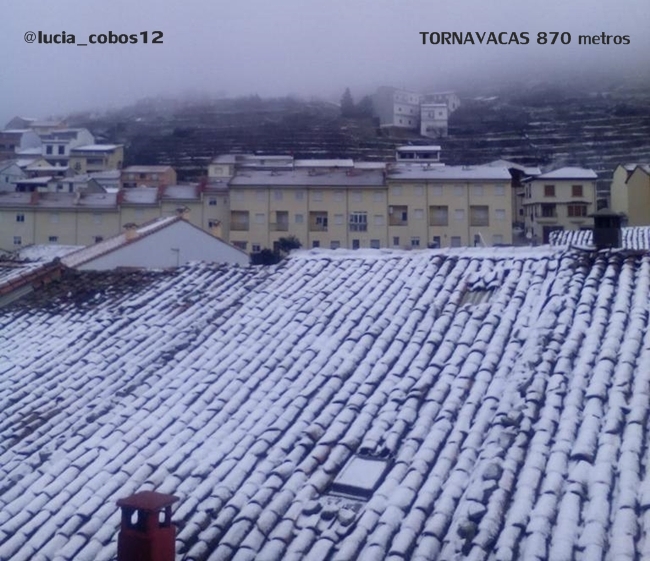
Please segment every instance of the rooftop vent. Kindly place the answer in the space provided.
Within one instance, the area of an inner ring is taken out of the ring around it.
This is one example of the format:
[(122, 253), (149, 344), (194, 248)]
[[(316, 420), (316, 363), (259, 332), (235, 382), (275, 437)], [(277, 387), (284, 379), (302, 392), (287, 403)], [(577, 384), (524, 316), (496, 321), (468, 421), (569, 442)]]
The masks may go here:
[(593, 242), (597, 249), (616, 248), (622, 247), (622, 216), (608, 208), (604, 208), (597, 211), (591, 215), (594, 219)]
[(118, 552), (117, 561), (175, 561), (175, 529), (171, 521), (171, 505), (180, 499), (175, 496), (149, 491), (143, 491), (122, 499), (118, 500), (117, 504), (122, 511), (120, 532), (118, 536)]

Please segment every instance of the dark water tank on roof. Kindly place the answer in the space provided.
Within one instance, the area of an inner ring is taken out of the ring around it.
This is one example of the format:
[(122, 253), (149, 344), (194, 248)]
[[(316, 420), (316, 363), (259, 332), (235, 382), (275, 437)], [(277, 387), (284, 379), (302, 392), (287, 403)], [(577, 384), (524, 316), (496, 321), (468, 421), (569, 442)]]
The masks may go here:
[(621, 228), (623, 219), (621, 215), (608, 208), (603, 208), (590, 215), (594, 219), (593, 242), (597, 249), (616, 248), (622, 247), (622, 232)]

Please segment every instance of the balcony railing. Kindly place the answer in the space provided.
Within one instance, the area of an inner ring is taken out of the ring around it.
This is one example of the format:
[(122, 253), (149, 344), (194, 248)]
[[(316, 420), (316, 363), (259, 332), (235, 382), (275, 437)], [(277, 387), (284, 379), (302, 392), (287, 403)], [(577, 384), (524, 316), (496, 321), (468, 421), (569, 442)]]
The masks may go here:
[(271, 223), (270, 226), (271, 231), (285, 232), (289, 230), (289, 226), (288, 223), (282, 222), (278, 222), (276, 223)]
[(235, 231), (248, 231), (249, 229), (249, 223), (247, 222), (232, 222), (230, 226), (230, 230)]

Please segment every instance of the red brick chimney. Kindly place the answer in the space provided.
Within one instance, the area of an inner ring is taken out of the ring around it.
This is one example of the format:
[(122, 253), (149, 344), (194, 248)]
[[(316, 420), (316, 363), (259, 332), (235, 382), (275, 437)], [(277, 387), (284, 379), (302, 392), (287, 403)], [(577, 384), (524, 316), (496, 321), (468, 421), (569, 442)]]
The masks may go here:
[(149, 491), (143, 491), (117, 501), (117, 505), (121, 508), (122, 512), (120, 532), (118, 536), (118, 550), (117, 561), (175, 561), (175, 529), (171, 520), (171, 505), (179, 499), (175, 496)]

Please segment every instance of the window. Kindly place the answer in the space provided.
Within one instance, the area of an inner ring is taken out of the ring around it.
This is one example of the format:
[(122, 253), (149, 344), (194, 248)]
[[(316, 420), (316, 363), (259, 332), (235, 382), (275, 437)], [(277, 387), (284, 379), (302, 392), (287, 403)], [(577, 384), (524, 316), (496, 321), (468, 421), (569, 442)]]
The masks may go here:
[(483, 186), (481, 185), (473, 185), (471, 190), (471, 194), (474, 196), (483, 196), (484, 192)]
[(431, 192), (432, 196), (439, 197), (443, 196), (443, 187), (439, 185), (436, 185), (431, 187)]
[(461, 237), (459, 236), (452, 236), (451, 239), (450, 243), (451, 247), (461, 247)]
[(320, 246), (320, 241), (318, 240), (313, 240), (312, 243), (312, 248), (319, 248)]
[(454, 192), (455, 196), (463, 196), (464, 194), (464, 189), (462, 185), (455, 185), (454, 188)]
[(370, 242), (370, 248), (375, 249), (379, 249), (380, 247), (380, 240), (378, 239), (371, 239)]
[(382, 191), (374, 191), (373, 196), (374, 203), (375, 202), (383, 202), (384, 200), (384, 192)]
[(303, 224), (304, 222), (304, 215), (302, 214), (295, 214), (294, 216), (294, 220), (296, 224)]
[(391, 194), (394, 195), (398, 195), (398, 196), (403, 194), (403, 189), (401, 185), (396, 185), (391, 187)]
[(400, 238), (396, 236), (394, 237), (393, 238), (393, 246), (399, 246), (400, 242)]
[(557, 216), (556, 213), (556, 205), (554, 204), (542, 204), (541, 207), (541, 216), (545, 218), (552, 218)]
[(367, 212), (354, 212), (350, 213), (349, 220), (349, 227), (350, 231), (367, 231)]
[(486, 205), (479, 206), (470, 206), (470, 225), (474, 227), (484, 227), (489, 226), (489, 207)]
[(335, 191), (333, 195), (333, 200), (336, 202), (343, 202), (344, 200), (344, 192), (342, 191)]
[(320, 190), (317, 190), (313, 191), (313, 201), (317, 202), (321, 202), (323, 199), (323, 192)]
[(213, 197), (209, 199), (208, 204), (210, 206), (217, 206), (217, 199)]
[(261, 244), (257, 243), (252, 243), (251, 249), (252, 253), (259, 253), (261, 250)]
[(17, 246), (22, 245), (22, 240), (21, 236), (14, 236), (13, 239), (13, 245)]
[(411, 240), (411, 247), (420, 247), (420, 238), (418, 237), (412, 237)]
[(244, 200), (244, 193), (241, 191), (233, 191), (232, 194), (232, 200), (235, 201), (240, 202)]
[(385, 219), (384, 215), (374, 215), (374, 225), (377, 226), (383, 226), (385, 223)]
[(389, 225), (394, 226), (402, 226), (407, 225), (408, 221), (408, 206), (389, 206)]
[(430, 207), (430, 226), (448, 226), (448, 207), (436, 205)]
[(21, 213), (20, 213), (16, 215), (16, 222), (23, 223), (25, 222), (25, 215)]
[(231, 211), (231, 230), (236, 231), (249, 231), (249, 211)]
[(581, 185), (572, 185), (572, 197), (583, 197), (583, 186)]
[(102, 222), (102, 215), (98, 213), (93, 213), (92, 220), (94, 225), (95, 224), (101, 224)]
[(506, 217), (506, 213), (505, 209), (495, 209), (495, 219), (499, 221), (504, 221)]
[(153, 173), (151, 176), (151, 178), (153, 181), (157, 181), (159, 177), (157, 173)]
[(304, 200), (304, 191), (302, 190), (297, 190), (295, 193), (295, 200), (300, 201)]
[(58, 154), (60, 155), (64, 155), (65, 153), (65, 146), (61, 145), (59, 145), (58, 148)]
[(415, 195), (418, 196), (423, 196), (424, 194), (424, 187), (420, 185), (416, 185), (418, 186), (415, 186)]
[(344, 221), (344, 215), (342, 214), (335, 214), (334, 217), (334, 224), (337, 225), (343, 225)]
[(280, 190), (274, 190), (273, 192), (274, 200), (278, 201), (282, 201), (283, 199), (283, 192)]
[(51, 145), (47, 145), (46, 148), (46, 154), (50, 155), (53, 154), (53, 146)]
[(55, 212), (49, 214), (49, 222), (53, 224), (59, 223), (59, 214)]
[(266, 196), (266, 192), (262, 190), (257, 190), (255, 196), (256, 200), (260, 202), (266, 201), (267, 197)]
[(353, 239), (352, 242), (352, 249), (359, 249), (360, 247), (360, 240), (358, 239)]
[(94, 236), (94, 243), (98, 243), (103, 241), (103, 236)]
[(310, 225), (310, 231), (328, 231), (328, 212), (310, 212), (309, 219)]
[(331, 241), (330, 244), (330, 248), (332, 249), (336, 249), (340, 248), (340, 244), (341, 245), (339, 241)]
[(567, 209), (568, 217), (587, 217), (587, 209), (586, 205), (568, 205)]
[(545, 185), (544, 188), (544, 196), (547, 197), (554, 197), (555, 195), (555, 185)]
[(422, 209), (415, 209), (414, 212), (414, 219), (419, 220), (423, 219), (424, 217), (424, 210)]
[(232, 241), (232, 244), (239, 249), (246, 251), (247, 247), (247, 242), (245, 241)]
[(351, 198), (352, 202), (354, 202), (358, 203), (362, 202), (363, 197), (362, 196), (362, 191), (360, 190), (353, 190), (351, 194)]
[(265, 214), (263, 213), (256, 213), (254, 217), (255, 224), (262, 225), (260, 224), (264, 224), (265, 220)]
[(51, 243), (58, 243), (58, 236), (49, 236), (48, 238), (48, 242)]
[(505, 196), (506, 190), (505, 186), (503, 185), (496, 185), (495, 188), (495, 195), (500, 196)]
[(463, 209), (456, 209), (454, 213), (454, 217), (456, 221), (464, 221), (465, 219), (465, 210)]

